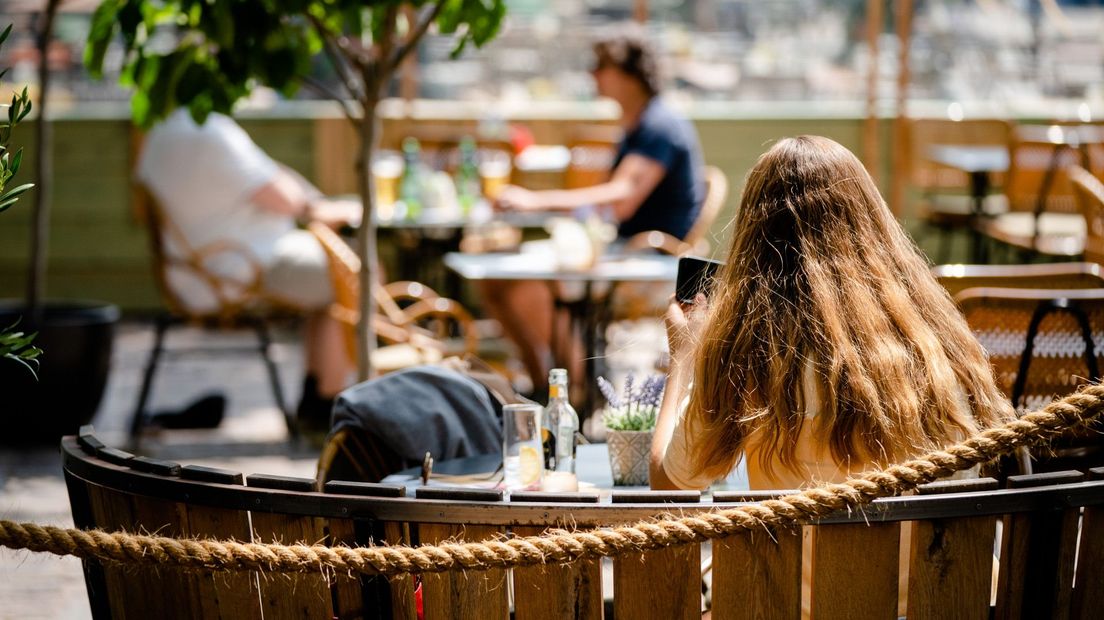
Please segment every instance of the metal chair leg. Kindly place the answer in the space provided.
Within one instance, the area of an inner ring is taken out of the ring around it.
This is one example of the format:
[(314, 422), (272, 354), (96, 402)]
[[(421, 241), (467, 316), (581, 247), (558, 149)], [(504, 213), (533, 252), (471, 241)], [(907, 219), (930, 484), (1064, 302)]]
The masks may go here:
[(151, 390), (156, 370), (163, 349), (165, 335), (172, 322), (172, 318), (162, 314), (155, 319), (155, 327), (154, 344), (145, 368), (142, 383), (130, 426), (130, 436), (133, 440), (138, 436), (144, 423), (145, 409)]
[(258, 350), (263, 360), (270, 380), (275, 402), (283, 415), (288, 429), (289, 435), (293, 437), (297, 436), (298, 432), (297, 426), (285, 401), (277, 368), (271, 356), (271, 341), (266, 323), (263, 319), (257, 319), (253, 324), (258, 340)]

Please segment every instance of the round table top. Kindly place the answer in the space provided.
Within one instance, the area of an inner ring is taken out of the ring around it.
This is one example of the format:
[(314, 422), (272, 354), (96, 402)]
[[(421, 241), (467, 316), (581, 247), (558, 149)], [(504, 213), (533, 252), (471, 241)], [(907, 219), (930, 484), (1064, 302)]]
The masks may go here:
[[(502, 480), (501, 468), (502, 458), (501, 452), (433, 462), (433, 474), (427, 486), (466, 486), (478, 488), (495, 488)], [(576, 472), (581, 484), (580, 491), (585, 491), (587, 487), (594, 489), (613, 489), (613, 483), (606, 443), (578, 445), (576, 456)], [(403, 484), (411, 491), (421, 486), (421, 466), (401, 471), (386, 477), (381, 482), (388, 484)], [(626, 489), (641, 489), (645, 487), (619, 487)]]

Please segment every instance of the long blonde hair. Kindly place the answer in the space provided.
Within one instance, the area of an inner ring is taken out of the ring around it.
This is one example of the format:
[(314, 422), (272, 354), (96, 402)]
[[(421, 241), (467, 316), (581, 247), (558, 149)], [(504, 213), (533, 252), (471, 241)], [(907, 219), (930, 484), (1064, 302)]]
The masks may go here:
[[(869, 174), (849, 150), (829, 139), (813, 135), (781, 140), (760, 158), (747, 179), (726, 264), (719, 271), (706, 320), (697, 342), (695, 377), (686, 422), (699, 440), (693, 455), (693, 470), (719, 476), (730, 470), (754, 432), (764, 468), (774, 459), (794, 470), (796, 440), (805, 420), (805, 399), (820, 403), (812, 422), (836, 463), (886, 464), (948, 443), (1012, 416), (1011, 406), (995, 384), (989, 361), (949, 296), (931, 275), (927, 264), (888, 209)], [(803, 376), (810, 371), (815, 378), (816, 394), (805, 394)]]

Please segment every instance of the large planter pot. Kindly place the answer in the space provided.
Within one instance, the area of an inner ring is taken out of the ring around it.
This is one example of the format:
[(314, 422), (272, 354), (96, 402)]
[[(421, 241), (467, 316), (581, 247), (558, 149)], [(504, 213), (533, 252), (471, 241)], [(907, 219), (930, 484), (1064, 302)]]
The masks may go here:
[(34, 344), (43, 350), (37, 379), (21, 364), (12, 360), (0, 359), (0, 443), (15, 444), (30, 441), (51, 441), (62, 435), (75, 433), (81, 425), (89, 422), (98, 409), (109, 373), (115, 325), (119, 318), (119, 307), (101, 302), (83, 301), (51, 301), (46, 304), (41, 323), (34, 323), (26, 313), (21, 301), (0, 300), (0, 330), (18, 322), (17, 331), (38, 332)]
[(613, 481), (615, 486), (647, 486), (649, 482), (649, 460), (653, 431), (630, 431), (608, 430), (607, 435), (607, 441)]

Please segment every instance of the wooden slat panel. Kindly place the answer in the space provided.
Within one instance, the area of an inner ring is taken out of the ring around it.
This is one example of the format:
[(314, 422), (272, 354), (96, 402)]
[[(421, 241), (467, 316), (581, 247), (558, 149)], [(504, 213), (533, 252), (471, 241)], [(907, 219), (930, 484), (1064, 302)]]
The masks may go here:
[[(424, 616), (426, 620), (438, 620), (448, 618), (480, 620), (506, 619), (509, 614), (508, 590), (505, 570), (494, 569), (485, 571), (451, 571), (444, 573), (423, 575), (423, 596)], [(488, 526), (462, 526), (439, 524), (419, 524), (418, 529), (419, 539), (422, 544), (439, 542), (449, 539), (461, 539), (465, 541), (479, 541), (499, 534), (501, 530)]]
[[(202, 606), (198, 599), (198, 585), (196, 574), (165, 567), (142, 567), (110, 565), (103, 566), (112, 619), (134, 618), (138, 619), (171, 617), (178, 618), (204, 618)], [(96, 485), (88, 485), (93, 520), (97, 526), (109, 531), (123, 530), (135, 533), (155, 533), (166, 536), (181, 536), (183, 516), (180, 504), (140, 497)]]
[(671, 619), (682, 618), (688, 620), (700, 618), (701, 598), (701, 545), (689, 544), (660, 550), (622, 556), (614, 558), (614, 618), (658, 618)]
[[(513, 569), (515, 620), (594, 619), (600, 620), (603, 616), (603, 605), (601, 583), (601, 568), (599, 560), (588, 560), (565, 565), (552, 564), (540, 566)], [(545, 529), (537, 527), (513, 527), (513, 533), (519, 537), (540, 535)]]
[(1104, 507), (1097, 506), (1084, 509), (1082, 520), (1080, 542), (1078, 553), (1075, 587), (1073, 593), (1072, 617), (1079, 619), (1097, 618), (1104, 608), (1104, 589), (1101, 585), (1104, 574)]
[(1013, 515), (1006, 520), (1002, 542), (996, 613), (998, 620), (1044, 617), (1058, 619), (1068, 618), (1070, 614), (1079, 510), (1064, 510)]
[(757, 619), (791, 619), (799, 617), (801, 605), (802, 534), (800, 528), (775, 531), (756, 531), (713, 541), (712, 613), (717, 620)]
[[(258, 619), (262, 617), (260, 604), (259, 577), (256, 572), (228, 572), (224, 573), (194, 573), (196, 584), (196, 596), (202, 610), (202, 618), (223, 618), (227, 619), (246, 618)], [(179, 505), (185, 520), (182, 530), (186, 536), (190, 536), (223, 540), (232, 539), (243, 541), (251, 540), (248, 513), (229, 509), (191, 505)]]
[(992, 586), (993, 554), (996, 521), (994, 517), (973, 517), (971, 518), (919, 521), (913, 524), (908, 592), (908, 617), (921, 619), (945, 617), (949, 601), (953, 601), (956, 619), (988, 619)]
[[(334, 616), (330, 590), (322, 574), (303, 574), (289, 575), (266, 575), (261, 581), (261, 599), (265, 620), (301, 618), (305, 619), (330, 618)], [(289, 544), (300, 542), (311, 544), (325, 540), (326, 520), (321, 518), (306, 517), (269, 513), (253, 512), (252, 517), (254, 540), (265, 543), (274, 542)]]
[(857, 524), (818, 526), (814, 532), (812, 567), (812, 613), (814, 618), (896, 618), (898, 590), (900, 524), (896, 523), (882, 524)]
[[(338, 574), (333, 577), (334, 616), (338, 618), (392, 618), (396, 620), (416, 620), (414, 601), (414, 578), (408, 574), (389, 580), (381, 576), (354, 576)], [(409, 540), (403, 524), (394, 522), (356, 521), (349, 519), (332, 519), (329, 523), (329, 543), (353, 546), (408, 544)]]

